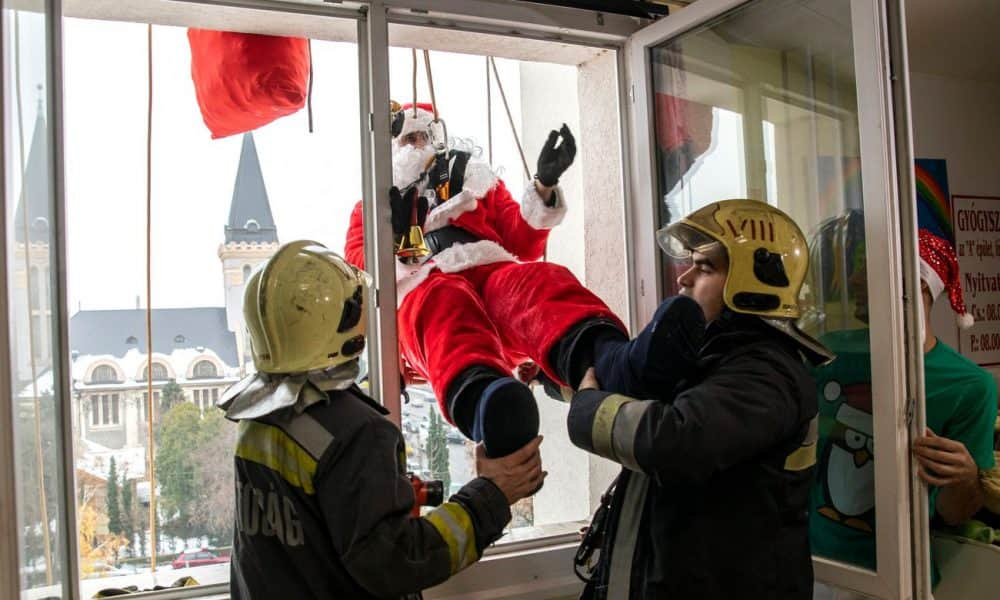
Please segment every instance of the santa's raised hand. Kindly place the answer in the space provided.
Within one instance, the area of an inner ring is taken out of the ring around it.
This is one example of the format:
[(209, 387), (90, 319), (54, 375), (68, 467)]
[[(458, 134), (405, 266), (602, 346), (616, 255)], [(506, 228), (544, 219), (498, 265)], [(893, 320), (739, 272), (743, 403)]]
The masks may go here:
[(538, 157), (537, 166), (535, 177), (546, 188), (554, 187), (558, 182), (560, 177), (574, 161), (576, 150), (575, 140), (567, 125), (563, 124), (559, 131), (552, 130)]

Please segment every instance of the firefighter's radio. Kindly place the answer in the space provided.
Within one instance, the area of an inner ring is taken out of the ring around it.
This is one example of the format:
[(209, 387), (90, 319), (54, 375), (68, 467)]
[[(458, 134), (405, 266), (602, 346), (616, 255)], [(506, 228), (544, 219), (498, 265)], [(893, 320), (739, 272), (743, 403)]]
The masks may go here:
[(424, 506), (435, 507), (441, 505), (444, 501), (444, 495), (443, 482), (440, 480), (422, 480), (412, 472), (408, 474), (416, 499), (412, 512), (413, 517), (419, 517), (420, 513), (420, 508)]

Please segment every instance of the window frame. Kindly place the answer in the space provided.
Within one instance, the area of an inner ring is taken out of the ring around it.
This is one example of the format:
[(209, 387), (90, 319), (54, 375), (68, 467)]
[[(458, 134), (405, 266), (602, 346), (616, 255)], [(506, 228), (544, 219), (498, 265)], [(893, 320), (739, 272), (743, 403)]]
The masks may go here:
[(123, 412), (122, 408), (123, 397), (119, 392), (111, 390), (99, 390), (88, 393), (88, 399), (90, 406), (87, 412), (89, 430), (109, 430), (121, 428)]
[[(219, 370), (217, 365), (212, 361), (206, 358), (200, 358), (195, 363), (192, 369), (192, 379), (204, 379), (219, 378)], [(211, 367), (212, 373), (210, 374), (200, 374), (198, 371), (201, 366), (206, 364)]]
[[(0, 597), (17, 598), (20, 594), (19, 543), (2, 543), (0, 547)], [(16, 453), (15, 433), (14, 426), (16, 413), (13, 402), (0, 403), (0, 457), (13, 457)], [(14, 460), (0, 460), (0, 504), (9, 507), (17, 507), (18, 499), (16, 477), (16, 464)], [(8, 352), (11, 339), (8, 326), (0, 327), (0, 352), (6, 360), (0, 360), (0, 389), (11, 390), (13, 380)], [(17, 510), (5, 510), (0, 512), (0, 531), (9, 532), (19, 532)], [(9, 315), (8, 287), (5, 283), (0, 290), (0, 314)], [(7, 210), (0, 211), (0, 231), (7, 232)], [(5, 10), (0, 10), (0, 31), (6, 31)], [(5, 161), (0, 161), (0, 178), (6, 180)], [(0, 104), (4, 104), (3, 93), (5, 85), (0, 90)]]
[[(46, 0), (37, 7), (30, 7), (42, 15), (44, 22), (44, 37), (34, 48), (42, 54), (45, 67), (43, 80), (45, 116), (48, 125), (46, 166), (50, 187), (47, 203), (51, 240), (47, 278), (39, 277), (39, 289), (47, 294), (49, 302), (44, 311), (29, 310), (29, 318), (48, 318), (49, 328), (41, 344), (53, 344), (53, 395), (56, 400), (53, 417), (57, 436), (56, 471), (53, 475), (57, 492), (61, 494), (55, 513), (49, 515), (50, 520), (55, 521), (59, 538), (56, 544), (60, 574), (53, 583), (62, 586), (63, 593), (73, 600), (79, 599), (79, 572), (76, 527), (74, 436), (72, 421), (72, 374), (68, 349), (69, 311), (66, 290), (67, 257), (65, 250), (65, 225), (67, 221), (64, 198), (64, 168), (63, 149), (62, 4), (61, 0)], [(20, 597), (20, 549), (18, 543), (11, 543), (0, 554), (5, 560), (0, 572), (14, 571), (13, 577), (1, 579), (2, 591), (7, 592), (7, 581), (13, 590), (4, 597)], [(5, 501), (8, 493), (14, 510), (7, 511), (14, 524), (8, 531), (18, 531), (17, 513), (18, 501), (16, 468), (12, 463), (8, 485), (1, 485)], [(10, 320), (6, 318), (3, 328), (6, 342), (0, 350), (4, 365), (0, 371), (0, 377), (10, 384), (13, 378), (10, 369), (11, 347)], [(0, 37), (5, 45), (7, 38), (6, 15), (15, 11), (28, 12), (28, 8), (5, 4), (0, 11)], [(5, 82), (0, 97), (3, 103), (4, 118), (12, 100), (6, 96), (6, 64), (4, 74)], [(1, 168), (5, 187), (8, 174), (5, 159)], [(0, 130), (4, 138), (4, 153), (8, 133), (3, 125)], [(12, 407), (10, 426), (12, 432), (16, 410)], [(6, 226), (2, 233), (5, 249), (8, 241)], [(5, 291), (6, 309), (10, 305)], [(0, 438), (7, 432), (3, 428)]]
[[(872, 393), (886, 401), (885, 409), (874, 414), (875, 436), (893, 451), (882, 453), (875, 465), (876, 501), (884, 514), (876, 523), (878, 569), (876, 573), (814, 556), (815, 580), (881, 597), (922, 597), (929, 589), (928, 580), (926, 496), (909, 459), (909, 437), (923, 421), (922, 356), (922, 325), (916, 265), (916, 209), (899, 198), (914, 197), (909, 123), (902, 8), (898, 0), (851, 0), (852, 26), (858, 102), (858, 129), (866, 167), (863, 176), (868, 278), (870, 289), (884, 289), (870, 306), (872, 339), (885, 340), (881, 351), (872, 351)], [(634, 91), (634, 102), (629, 104), (630, 128), (635, 138), (630, 148), (634, 200), (631, 205), (633, 223), (655, 222), (655, 178), (649, 50), (760, 0), (702, 0), (678, 13), (664, 18), (632, 36), (627, 47), (630, 89)], [(657, 307), (662, 273), (660, 255), (637, 252), (635, 257), (639, 291), (634, 308), (644, 323)], [(632, 229), (635, 248), (656, 248), (653, 229)]]
[[(376, 203), (387, 202), (387, 193), (391, 180), (388, 122), (374, 117), (388, 105), (388, 22), (416, 23), (424, 26), (567, 42), (610, 49), (618, 53), (618, 66), (622, 64), (621, 50), (627, 35), (636, 29), (636, 19), (608, 14), (599, 19), (593, 11), (546, 5), (532, 5), (507, 1), (465, 0), (405, 0), (343, 3), (343, 7), (272, 0), (192, 0), (193, 4), (220, 5), (331, 16), (352, 16), (357, 22), (360, 88), (364, 182), (363, 199), (366, 235), (370, 264), (375, 265), (376, 298), (371, 341), (382, 368), (371, 370), (372, 394), (389, 408), (394, 422), (400, 424), (399, 385), (394, 366), (397, 362), (394, 258), (389, 245), (377, 243), (379, 239), (391, 239), (391, 226), (388, 220), (374, 218)], [(506, 544), (502, 549), (491, 548), (482, 564), (466, 571), (448, 583), (454, 589), (482, 592), (487, 582), (500, 580), (481, 575), (498, 571), (524, 594), (543, 589), (554, 594), (578, 592), (580, 584), (564, 566), (575, 550), (575, 535)], [(51, 274), (59, 301), (52, 307), (58, 318), (57, 344), (64, 349), (68, 347), (68, 313), (65, 289), (65, 202), (62, 195), (61, 92), (61, 64), (50, 58), (50, 69), (55, 82), (53, 96), (61, 102), (50, 102), (59, 117), (52, 120), (56, 162), (53, 176), (57, 181), (55, 231), (59, 239), (53, 250), (58, 258)], [(79, 569), (75, 535), (70, 533), (66, 548), (64, 577), (68, 583), (64, 592), (71, 598), (79, 598)], [(189, 598), (227, 592), (227, 585), (209, 585), (187, 590), (174, 590), (144, 594), (151, 598)], [(63, 13), (61, 0), (51, 0), (49, 38), (57, 58), (61, 51), (61, 20)], [(64, 464), (72, 465), (72, 432), (67, 417), (62, 424)], [(61, 376), (57, 392), (65, 412), (70, 409), (71, 397)], [(64, 466), (62, 475), (68, 490), (74, 487), (74, 471)], [(64, 507), (64, 522), (75, 523), (75, 506)], [(624, 106), (624, 90), (619, 67), (618, 90), (619, 106)], [(69, 372), (69, 355), (61, 357), (62, 372)], [(443, 23), (437, 19), (444, 13), (451, 18)], [(627, 132), (621, 128), (622, 142), (626, 144)], [(431, 592), (427, 598), (441, 597), (439, 592)]]
[[(120, 379), (118, 371), (114, 366), (107, 363), (98, 363), (91, 371), (88, 383), (91, 384), (100, 384), (119, 383)], [(99, 371), (103, 373), (105, 369), (111, 372), (111, 378), (98, 378), (97, 375)]]
[[(149, 372), (152, 371), (153, 376), (152, 380), (154, 383), (169, 381), (172, 377), (171, 370), (164, 359), (157, 359), (155, 358), (151, 361), (143, 360), (141, 369), (136, 381), (143, 383), (149, 381)], [(163, 378), (157, 378), (157, 366), (163, 370)]]

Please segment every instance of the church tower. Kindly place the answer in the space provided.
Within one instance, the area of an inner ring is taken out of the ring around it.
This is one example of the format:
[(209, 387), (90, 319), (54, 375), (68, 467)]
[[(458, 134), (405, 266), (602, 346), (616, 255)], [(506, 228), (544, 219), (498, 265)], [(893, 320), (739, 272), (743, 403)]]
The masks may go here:
[(246, 364), (251, 360), (249, 342), (242, 311), (244, 286), (254, 268), (275, 253), (279, 245), (275, 226), (252, 133), (246, 133), (243, 137), (240, 159), (227, 223), (225, 227), (225, 241), (220, 247), (218, 253), (223, 269), (226, 298), (227, 326), (236, 336), (241, 374)]
[(16, 354), (16, 377), (19, 382), (25, 383), (37, 377), (52, 366), (50, 260), (50, 205), (49, 162), (46, 124), (42, 105), (40, 101), (22, 181), (21, 191), (12, 226), (15, 238), (13, 268), (14, 349)]

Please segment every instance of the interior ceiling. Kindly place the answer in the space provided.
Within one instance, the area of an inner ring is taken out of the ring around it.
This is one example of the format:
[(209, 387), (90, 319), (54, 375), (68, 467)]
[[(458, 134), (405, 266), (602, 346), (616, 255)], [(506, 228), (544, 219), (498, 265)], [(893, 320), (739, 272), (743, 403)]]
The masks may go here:
[(717, 26), (717, 32), (735, 42), (781, 50), (791, 50), (816, 46), (816, 40), (822, 40), (824, 48), (829, 47), (831, 41), (836, 41), (840, 47), (850, 50), (850, 36), (844, 34), (850, 32), (850, 10), (848, 0), (772, 0), (768, 2), (759, 2), (739, 12), (739, 18), (733, 19), (724, 18)]
[[(756, 48), (784, 53), (807, 61), (813, 69), (833, 73), (845, 80), (854, 80), (854, 69), (849, 0), (769, 0), (755, 3), (746, 9), (719, 19), (701, 33), (706, 41), (716, 38), (721, 51), (717, 58), (716, 66), (725, 66), (728, 61), (728, 46)], [(694, 57), (685, 57), (690, 67), (696, 64)]]
[[(906, 0), (908, 56), (910, 71), (961, 79), (1000, 83), (1000, 47), (992, 41), (1000, 28), (1000, 0)], [(790, 51), (809, 51), (821, 65), (833, 63), (848, 76), (853, 67), (853, 55), (849, 3), (845, 0), (771, 0), (756, 3), (753, 9), (744, 11), (739, 19), (724, 20), (716, 24), (713, 32), (729, 43)]]
[[(357, 39), (357, 21), (350, 19), (231, 7), (217, 4), (203, 4), (165, 0), (64, 0), (63, 9), (66, 17), (134, 22), (183, 27), (194, 27), (251, 33), (306, 37), (311, 39), (355, 43)], [(440, 29), (404, 24), (390, 24), (390, 45), (403, 47), (491, 56), (510, 59), (572, 65), (582, 64), (607, 51), (599, 48), (561, 42), (448, 29), (444, 35)]]
[(1000, 28), (1000, 3), (996, 0), (907, 0), (906, 5), (910, 71), (977, 81), (1000, 82), (1000, 48), (992, 41)]

